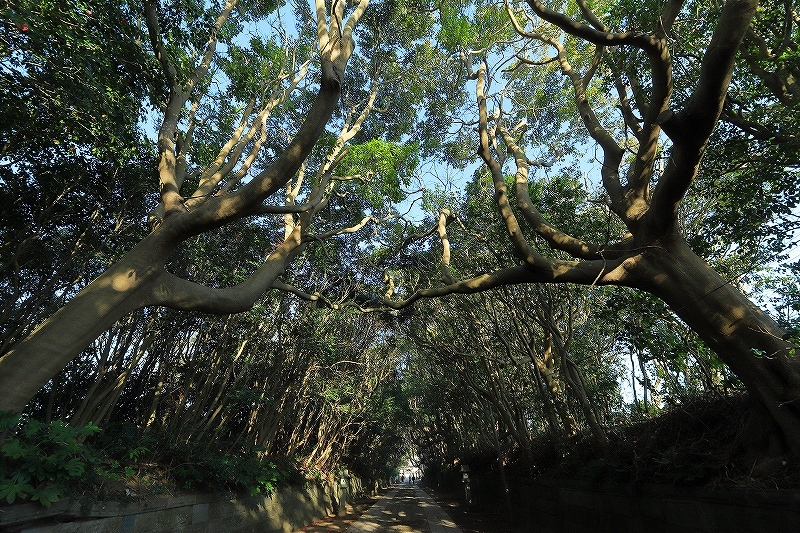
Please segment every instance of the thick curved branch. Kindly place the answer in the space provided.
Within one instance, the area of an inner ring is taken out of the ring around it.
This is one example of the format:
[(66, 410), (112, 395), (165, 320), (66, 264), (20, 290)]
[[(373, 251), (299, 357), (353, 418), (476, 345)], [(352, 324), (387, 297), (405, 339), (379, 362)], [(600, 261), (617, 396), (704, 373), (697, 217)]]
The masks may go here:
[(490, 170), (495, 192), (495, 202), (517, 256), (532, 268), (546, 268), (550, 266), (550, 262), (533, 249), (527, 242), (523, 234), (516, 217), (511, 208), (507, 192), (507, 188), (500, 163), (494, 158), (491, 152), (487, 109), (485, 91), (486, 65), (484, 61), (477, 70), (476, 94), (479, 108), (479, 154)]
[(522, 148), (518, 146), (508, 131), (500, 126), (499, 131), (506, 145), (514, 156), (517, 168), (515, 179), (516, 187), (517, 205), (528, 223), (536, 233), (546, 240), (552, 248), (564, 251), (577, 258), (590, 259), (599, 259), (599, 247), (583, 241), (561, 231), (549, 224), (533, 204), (529, 194), (529, 185), (528, 181), (529, 165), (527, 157)]
[(684, 109), (677, 114), (666, 112), (660, 117), (663, 129), (673, 141), (672, 153), (664, 173), (653, 194), (652, 204), (645, 221), (649, 231), (656, 235), (663, 234), (676, 222), (679, 205), (696, 175), (705, 147), (722, 110), (732, 73), (736, 54), (752, 21), (758, 0), (727, 0), (703, 60), (697, 87)]
[(480, 292), (504, 285), (535, 282), (534, 275), (526, 266), (522, 265), (479, 276), (471, 279), (455, 282), (457, 283), (417, 291), (408, 298), (400, 301), (390, 300), (391, 293), (387, 293), (382, 301), (385, 306), (398, 310), (406, 307), (423, 298), (434, 298), (456, 293), (469, 294)]
[(628, 277), (624, 259), (606, 261), (602, 260), (586, 261), (552, 261), (552, 267), (547, 270), (542, 269), (535, 271), (524, 265), (506, 268), (446, 285), (419, 290), (404, 300), (391, 300), (389, 291), (381, 301), (383, 305), (398, 310), (406, 307), (423, 298), (434, 298), (454, 294), (472, 294), (507, 285), (534, 283), (571, 283), (587, 285), (624, 285)]
[(576, 0), (582, 15), (588, 21), (592, 27), (601, 32), (608, 33), (608, 28), (590, 8), (587, 3), (583, 0)]
[[(608, 28), (596, 15), (589, 7), (584, 0), (577, 0), (578, 5), (584, 18), (590, 23), (590, 25), (599, 31), (604, 32), (608, 32)], [(604, 54), (605, 48), (604, 46), (597, 46), (594, 53), (591, 65), (584, 76), (584, 85), (588, 85), (600, 64)]]
[(346, 40), (352, 39), (352, 33), (359, 20), (366, 10), (368, 4), (368, 0), (360, 0), (356, 8), (350, 16), (345, 24), (342, 34), (342, 38)]
[(627, 208), (623, 194), (623, 189), (619, 179), (619, 169), (624, 151), (605, 128), (601, 124), (588, 100), (584, 83), (583, 77), (573, 69), (566, 56), (566, 52), (561, 43), (553, 39), (540, 35), (538, 38), (556, 49), (558, 60), (563, 74), (567, 76), (572, 82), (576, 105), (587, 132), (602, 148), (604, 157), (601, 172), (603, 185), (611, 199), (613, 209), (623, 220), (627, 219)]
[(266, 259), (259, 268), (244, 281), (232, 287), (214, 288), (183, 279), (167, 271), (163, 271), (154, 283), (151, 298), (147, 305), (159, 305), (178, 310), (189, 311), (197, 311), (214, 314), (230, 314), (243, 312), (252, 308), (255, 303), (285, 270), (287, 266), (303, 248), (300, 238), (300, 232), (298, 227), (290, 237), (284, 240)]
[(654, 164), (659, 148), (659, 138), (661, 130), (658, 118), (668, 107), (673, 88), (671, 60), (666, 43), (666, 39), (663, 35), (657, 38), (653, 37), (656, 46), (646, 51), (650, 61), (652, 77), (652, 91), (650, 101), (644, 114), (644, 123), (638, 137), (640, 142), (633, 165), (633, 170), (629, 178), (627, 188), (633, 191), (640, 201), (646, 202), (649, 196), (649, 185), (653, 174)]
[(586, 93), (586, 83), (589, 77), (580, 75), (574, 70), (566, 57), (566, 52), (559, 42), (536, 32), (526, 32), (518, 24), (507, 2), (506, 5), (508, 14), (516, 31), (522, 35), (543, 42), (552, 46), (556, 49), (557, 56), (541, 61), (532, 61), (517, 54), (517, 58), (523, 63), (536, 66), (552, 62), (558, 61), (563, 74), (572, 81), (576, 105), (587, 132), (600, 146), (604, 154), (604, 158), (601, 174), (604, 186), (612, 201), (612, 206), (615, 212), (625, 219), (626, 212), (623, 195), (623, 189), (619, 179), (619, 168), (624, 152), (607, 130), (603, 128), (588, 100)]
[(198, 123), (196, 118), (200, 103), (200, 99), (192, 99), (188, 115), (188, 125), (184, 134), (179, 133), (178, 137), (177, 150), (178, 163), (176, 171), (176, 176), (178, 187), (182, 187), (183, 184), (188, 175), (188, 170), (189, 166), (188, 155), (191, 151), (194, 138), (194, 133)]
[(344, 69), (354, 49), (353, 31), (358, 21), (364, 13), (370, 0), (361, 0), (349, 17), (347, 21), (343, 23), (344, 12), (346, 0), (333, 0), (331, 7), (330, 23), (327, 22), (325, 0), (315, 0), (315, 8), (317, 16), (317, 29), (320, 52), (324, 55), (329, 57), (331, 61), (322, 63), (323, 77), (335, 79), (340, 85), (343, 81)]
[(662, 9), (659, 22), (660, 26), (659, 30), (664, 36), (671, 32), (675, 20), (679, 14), (684, 4), (684, 0), (668, 0)]
[(640, 32), (615, 33), (596, 29), (593, 27), (578, 23), (562, 13), (551, 10), (538, 0), (528, 0), (528, 3), (536, 14), (544, 20), (562, 29), (563, 31), (597, 45), (604, 46), (611, 46), (629, 44), (645, 50), (656, 45), (653, 39), (647, 34)]
[(662, 20), (667, 23), (665, 27), (662, 22), (654, 35), (638, 32), (614, 33), (605, 31), (605, 27), (583, 2), (578, 2), (584, 15), (591, 23), (592, 27), (574, 21), (567, 16), (549, 9), (538, 0), (527, 0), (529, 4), (536, 14), (570, 34), (601, 46), (631, 45), (643, 50), (648, 57), (651, 66), (652, 78), (651, 98), (644, 117), (640, 144), (626, 188), (633, 194), (628, 193), (630, 205), (625, 215), (625, 219), (636, 219), (644, 213), (653, 166), (658, 149), (658, 140), (660, 129), (658, 118), (667, 108), (672, 91), (672, 79), (670, 55), (666, 43), (665, 28), (670, 27), (676, 13), (673, 1), (667, 4)]

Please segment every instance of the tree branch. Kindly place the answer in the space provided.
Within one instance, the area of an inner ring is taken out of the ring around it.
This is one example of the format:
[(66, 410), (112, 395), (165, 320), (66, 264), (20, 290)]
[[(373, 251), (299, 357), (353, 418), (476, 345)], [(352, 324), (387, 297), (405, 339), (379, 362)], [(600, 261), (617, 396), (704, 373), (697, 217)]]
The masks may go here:
[[(248, 172), (269, 135), (267, 124), (268, 119), (274, 109), (285, 101), (306, 75), (311, 62), (309, 59), (301, 67), (297, 74), (288, 87), (281, 89), (276, 86), (269, 99), (255, 118), (246, 133), (242, 134), (252, 107), (250, 105), (244, 110), (242, 121), (218, 154), (216, 159), (203, 173), (197, 188), (192, 195), (192, 199), (185, 203), (187, 209), (193, 209), (205, 198), (212, 193), (223, 179), (228, 178), (221, 192), (228, 193), (235, 187)], [(248, 144), (259, 130), (261, 134), (251, 148), (247, 156), (233, 175), (229, 175), (240, 159)]]
[(404, 300), (390, 300), (391, 292), (387, 292), (381, 303), (393, 309), (402, 309), (423, 298), (435, 298), (452, 294), (471, 294), (502, 286), (533, 283), (573, 283), (587, 285), (622, 285), (627, 276), (624, 259), (617, 260), (571, 261), (553, 260), (551, 269), (534, 271), (526, 265), (521, 265), (502, 269), (447, 285), (418, 290)]
[(679, 114), (662, 113), (660, 120), (664, 122), (663, 127), (673, 140), (672, 152), (664, 173), (654, 191), (650, 209), (645, 216), (645, 224), (651, 234), (660, 235), (666, 232), (677, 220), (678, 207), (695, 177), (707, 142), (720, 115), (731, 78), (736, 54), (755, 13), (757, 0), (727, 0), (708, 48), (702, 62), (700, 75), (696, 89), (684, 109)]
[(163, 271), (154, 283), (150, 305), (159, 305), (178, 310), (189, 311), (197, 311), (214, 314), (230, 314), (243, 312), (251, 309), (256, 302), (284, 271), (289, 263), (302, 250), (299, 227), (271, 253), (257, 270), (244, 281), (232, 287), (220, 288), (213, 288), (180, 278), (169, 272)]
[[(264, 199), (268, 197), (287, 184), (290, 179), (295, 175), (318, 141), (334, 111), (338, 107), (342, 78), (346, 64), (354, 47), (351, 36), (349, 43), (339, 43), (334, 46), (326, 38), (327, 30), (324, 23), (320, 28), (324, 42), (328, 42), (328, 46), (322, 47), (320, 60), (322, 73), (318, 94), (299, 130), (286, 148), (276, 160), (244, 186), (229, 195), (212, 199), (190, 213), (181, 214), (180, 221), (175, 222), (171, 229), (176, 240), (182, 240), (187, 237), (258, 212)], [(317, 5), (322, 7), (322, 16), (324, 16), (324, 2), (319, 0)]]
[(211, 63), (216, 47), (218, 41), (217, 37), (220, 29), (227, 20), (231, 12), (238, 2), (238, 0), (227, 0), (223, 8), (217, 17), (208, 39), (205, 52), (201, 61), (186, 81), (186, 88), (187, 92), (191, 92), (198, 81), (205, 76)]
[(545, 268), (549, 266), (548, 260), (536, 252), (527, 242), (509, 203), (506, 185), (501, 166), (491, 153), (485, 90), (486, 65), (484, 61), (477, 70), (476, 94), (479, 108), (479, 154), (489, 169), (495, 189), (495, 201), (499, 212), (515, 250), (515, 254), (528, 265), (535, 268)]
[(552, 248), (564, 251), (577, 258), (590, 259), (598, 259), (599, 248), (560, 231), (547, 222), (533, 204), (528, 191), (528, 177), (529, 165), (527, 157), (522, 148), (517, 145), (508, 131), (500, 126), (499, 131), (508, 149), (514, 156), (517, 168), (515, 179), (516, 187), (517, 205), (526, 220), (535, 232), (543, 238)]
[(442, 245), (442, 257), (440, 265), (440, 274), (442, 282), (446, 284), (453, 284), (455, 280), (450, 271), (450, 242), (446, 232), (447, 225), (455, 219), (454, 215), (447, 209), (441, 209), (439, 213), (437, 224), (437, 229)]
[(144, 3), (145, 11), (145, 18), (152, 46), (166, 79), (168, 87), (168, 95), (162, 123), (158, 133), (157, 146), (159, 154), (159, 191), (165, 216), (173, 212), (183, 210), (177, 175), (177, 156), (175, 143), (178, 135), (177, 128), (180, 112), (190, 95), (180, 85), (176, 68), (168, 54), (160, 35), (160, 27), (155, 2), (149, 0)]

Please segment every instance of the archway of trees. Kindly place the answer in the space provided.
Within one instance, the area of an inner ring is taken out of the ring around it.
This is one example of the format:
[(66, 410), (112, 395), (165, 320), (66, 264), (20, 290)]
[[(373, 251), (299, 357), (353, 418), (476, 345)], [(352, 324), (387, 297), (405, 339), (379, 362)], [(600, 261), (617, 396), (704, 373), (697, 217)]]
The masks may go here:
[(732, 461), (783, 465), (800, 453), (800, 369), (795, 354), (798, 284), (792, 254), (798, 202), (800, 17), (790, 2), (622, 2), (372, 1), (295, 2), (167, 0), (106, 4), (16, 0), (3, 9), (0, 182), (2, 186), (0, 403), (6, 429), (19, 436), (18, 424), (64, 420), (78, 428), (117, 426), (114, 448), (149, 434), (148, 449), (168, 463), (212, 464), (223, 481), (246, 470), (217, 460), (235, 451), (291, 458), (310, 474), (348, 466), (369, 478), (386, 477), (410, 446), (437, 469), (472, 452), (515, 453), (531, 466), (544, 441), (559, 451), (586, 437), (601, 454), (614, 453), (614, 424), (629, 417), (646, 417), (702, 397), (747, 394), (752, 402), (746, 424), (737, 434)]

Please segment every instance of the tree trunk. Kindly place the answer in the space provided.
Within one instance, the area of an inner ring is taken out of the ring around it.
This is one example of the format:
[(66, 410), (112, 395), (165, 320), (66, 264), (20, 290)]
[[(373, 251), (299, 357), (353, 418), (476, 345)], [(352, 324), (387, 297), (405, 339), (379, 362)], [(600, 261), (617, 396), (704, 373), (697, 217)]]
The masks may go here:
[(566, 436), (571, 437), (576, 433), (576, 423), (570, 411), (563, 389), (556, 378), (554, 369), (555, 367), (555, 360), (553, 352), (552, 333), (545, 333), (544, 348), (541, 359), (535, 358), (537, 369), (544, 380), (552, 402), (556, 409), (563, 425)]
[(33, 332), (0, 359), (0, 410), (20, 412), (35, 394), (99, 336), (124, 316), (142, 307), (149, 298), (153, 286), (171, 250), (155, 233), (147, 237), (42, 324)]
[(742, 381), (754, 400), (762, 406), (779, 429), (779, 442), (763, 440), (758, 446), (771, 455), (789, 450), (800, 457), (800, 361), (793, 356), (792, 345), (784, 339), (786, 332), (737, 289), (721, 277), (706, 263), (692, 251), (682, 236), (675, 231), (638, 257), (630, 260), (629, 270), (633, 278), (632, 286), (648, 291), (665, 301), (671, 308), (720, 358)]
[[(169, 280), (164, 281), (161, 276), (171, 276), (164, 268), (165, 263), (182, 238), (175, 235), (180, 231), (181, 220), (176, 220), (173, 228), (168, 220), (80, 292), (26, 338), (0, 359), (0, 389), (4, 392), (0, 397), (0, 410), (20, 412), (42, 387), (104, 332), (120, 319), (136, 310), (151, 305), (157, 305), (162, 299), (170, 297)], [(250, 279), (258, 278), (254, 284), (249, 284), (249, 280), (229, 290), (246, 294), (247, 301), (223, 297), (218, 302), (207, 288), (193, 300), (177, 301), (177, 308), (193, 309), (195, 304), (201, 304), (203, 310), (227, 313), (242, 311), (252, 306), (258, 298), (278, 277), (303, 246), (298, 227), (289, 239), (280, 244)]]

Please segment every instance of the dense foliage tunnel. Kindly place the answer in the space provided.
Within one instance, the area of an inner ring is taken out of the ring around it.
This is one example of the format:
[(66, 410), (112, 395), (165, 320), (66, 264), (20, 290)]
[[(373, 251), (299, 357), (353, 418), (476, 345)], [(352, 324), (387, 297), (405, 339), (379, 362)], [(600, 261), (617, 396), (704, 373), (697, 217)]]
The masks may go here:
[(464, 470), (506, 477), (596, 477), (698, 485), (766, 478), (778, 486), (796, 486), (800, 430), (800, 367), (796, 354), (800, 283), (796, 239), (798, 229), (800, 20), (792, 2), (606, 1), (545, 5), (541, 2), (427, 1), (124, 0), (13, 0), (2, 7), (0, 45), (0, 498), (50, 504), (75, 491), (218, 487), (266, 494), (282, 484), (337, 477), (346, 470), (369, 482), (391, 480), (405, 464), (421, 468), (430, 484), (456, 484)]

